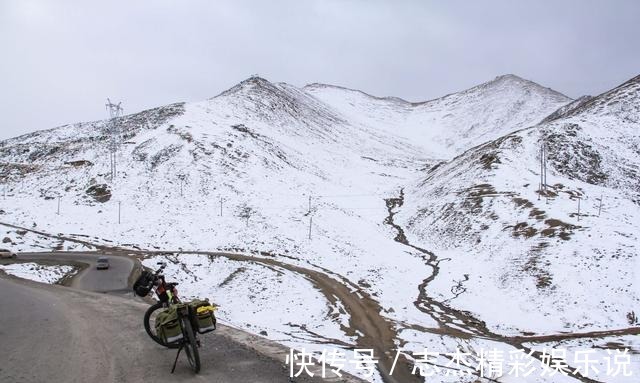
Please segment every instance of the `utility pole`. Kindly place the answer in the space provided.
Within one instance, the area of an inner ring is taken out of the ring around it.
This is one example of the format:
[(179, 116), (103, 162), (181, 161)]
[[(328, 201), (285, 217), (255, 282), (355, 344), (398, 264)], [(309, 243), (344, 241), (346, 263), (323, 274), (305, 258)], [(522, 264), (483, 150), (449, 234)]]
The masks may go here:
[(603, 199), (603, 194), (601, 194), (600, 203), (599, 201), (598, 217), (600, 217), (602, 207)]
[(580, 221), (580, 202), (581, 198), (582, 197), (578, 196), (578, 221)]
[(180, 196), (183, 196), (183, 188), (185, 181), (186, 176), (185, 175), (184, 173), (179, 173), (178, 176), (180, 183)]
[(223, 199), (221, 196), (219, 201), (220, 205), (220, 215), (222, 218), (223, 212)]
[(60, 204), (61, 198), (59, 195), (57, 198), (57, 215), (60, 215)]
[(308, 215), (310, 219), (309, 222), (309, 226), (308, 237), (310, 241), (311, 239), (312, 225), (313, 217), (311, 213), (311, 207), (312, 197), (313, 196), (309, 195), (308, 200), (308, 211), (307, 215)]
[(539, 153), (540, 153), (540, 186), (539, 190), (540, 194), (542, 193), (543, 185), (543, 158), (542, 145), (541, 145)]
[(106, 108), (109, 113), (109, 120), (106, 130), (110, 137), (109, 147), (110, 155), (110, 178), (113, 183), (117, 175), (117, 153), (120, 135), (119, 127), (116, 121), (116, 119), (122, 115), (123, 110), (121, 106), (121, 101), (117, 104), (112, 103), (108, 97), (107, 99)]
[(546, 145), (547, 144), (543, 143), (543, 149), (544, 157), (543, 161), (544, 177), (544, 186), (545, 194), (547, 191), (547, 184), (548, 186), (547, 179), (547, 150)]
[(121, 201), (118, 201), (118, 224), (122, 223), (121, 222)]

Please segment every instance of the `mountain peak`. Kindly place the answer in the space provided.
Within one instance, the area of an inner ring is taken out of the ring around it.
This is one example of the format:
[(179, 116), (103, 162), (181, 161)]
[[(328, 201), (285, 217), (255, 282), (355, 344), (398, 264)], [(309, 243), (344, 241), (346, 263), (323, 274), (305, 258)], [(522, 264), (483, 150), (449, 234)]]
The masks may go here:
[(528, 91), (533, 91), (546, 94), (560, 101), (564, 101), (568, 102), (572, 100), (571, 98), (551, 88), (543, 86), (535, 82), (513, 74), (506, 74), (495, 77), (497, 78), (479, 85), (468, 90), (469, 91), (480, 89), (486, 89), (495, 88), (499, 89), (504, 88), (517, 88), (524, 89)]
[(256, 74), (252, 75), (248, 78), (240, 82), (239, 84), (241, 84), (253, 86), (260, 86), (271, 85), (271, 82), (264, 78)]
[(506, 74), (498, 76), (493, 80), (484, 84), (510, 84), (524, 86), (536, 86), (542, 88), (549, 89), (535, 82), (521, 77), (513, 74)]
[(254, 74), (230, 88), (213, 97), (214, 98), (234, 94), (238, 92), (249, 90), (264, 89), (269, 89), (274, 88), (275, 85), (266, 79), (256, 74)]
[(504, 74), (502, 75), (496, 76), (496, 78), (492, 81), (520, 81), (518, 82), (528, 81), (528, 80), (513, 74)]
[(497, 76), (492, 80), (485, 83), (486, 84), (495, 84), (499, 83), (506, 84), (511, 84), (523, 86), (535, 86), (546, 89), (550, 89), (547, 87), (545, 87), (531, 80), (529, 80), (514, 74), (505, 74)]

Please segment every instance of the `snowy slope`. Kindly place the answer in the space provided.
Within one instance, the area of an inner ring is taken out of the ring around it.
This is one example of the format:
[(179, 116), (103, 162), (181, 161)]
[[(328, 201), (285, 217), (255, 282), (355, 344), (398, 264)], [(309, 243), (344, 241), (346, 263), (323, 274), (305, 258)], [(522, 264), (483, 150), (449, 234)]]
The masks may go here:
[[(451, 305), (472, 312), (497, 330), (535, 333), (620, 328), (636, 324), (632, 313), (640, 312), (640, 262), (638, 258), (638, 233), (640, 229), (639, 191), (640, 145), (640, 76), (610, 91), (589, 100), (545, 123), (510, 134), (470, 150), (452, 160), (434, 167), (408, 191), (405, 204), (398, 214), (398, 220), (409, 227), (410, 240), (419, 244), (426, 244), (442, 258), (449, 258), (429, 287), (431, 294), (450, 301)], [(547, 193), (538, 194), (540, 175), (540, 145), (546, 143), (548, 152)], [(454, 298), (452, 286), (464, 279), (464, 293)], [(486, 303), (498, 301), (500, 306)], [(578, 217), (578, 198), (581, 210)]]
[[(324, 273), (374, 297), (381, 307), (375, 312), (392, 323), (395, 343), (416, 351), (431, 343), (450, 353), (457, 346), (472, 349), (483, 342), (501, 342), (498, 336), (469, 341), (441, 335), (441, 312), (449, 307), (467, 309), (496, 332), (510, 334), (623, 326), (629, 309), (639, 313), (637, 286), (633, 286), (635, 260), (629, 256), (637, 246), (638, 218), (633, 176), (637, 160), (637, 139), (624, 141), (623, 136), (637, 137), (637, 88), (632, 84), (610, 94), (575, 103), (560, 94), (509, 74), (460, 93), (423, 103), (411, 103), (395, 98), (377, 98), (335, 86), (314, 85), (302, 89), (253, 77), (206, 101), (174, 104), (118, 118), (122, 135), (118, 157), (118, 177), (109, 181), (108, 138), (106, 121), (73, 124), (0, 142), (0, 171), (7, 197), (0, 200), (0, 221), (104, 244), (155, 250), (225, 250), (256, 254)], [(222, 304), (221, 319), (252, 332), (265, 331), (270, 338), (318, 351), (324, 345), (353, 345), (361, 335), (349, 327), (348, 314), (339, 299), (326, 301), (304, 276), (280, 268), (214, 259), (200, 254), (172, 257), (171, 278), (179, 279), (185, 295), (205, 295)], [(548, 142), (551, 194), (548, 202), (537, 200), (537, 152), (540, 141)], [(579, 224), (574, 213), (577, 193), (582, 193), (583, 209), (593, 209), (595, 198), (604, 193), (606, 204), (599, 218), (582, 216)], [(419, 303), (420, 288), (436, 268), (438, 273), (426, 286), (426, 293), (435, 300), (427, 309)], [(592, 279), (601, 291), (591, 297), (581, 289)], [(497, 299), (504, 303), (498, 311), (482, 303)], [(14, 247), (28, 246), (24, 240), (10, 234)], [(424, 249), (432, 250), (439, 261), (429, 261)], [(460, 320), (447, 323), (446, 331), (460, 327)], [(401, 230), (415, 248), (401, 244)], [(558, 304), (579, 302), (559, 313)], [(530, 128), (557, 110), (549, 122)], [(612, 239), (612, 247), (603, 245), (603, 239)], [(600, 158), (595, 172), (592, 158)], [(579, 269), (580, 278), (568, 273)], [(613, 133), (602, 133), (603, 125)], [(514, 346), (500, 343), (505, 350)]]
[(426, 152), (438, 158), (447, 159), (469, 148), (502, 136), (518, 129), (527, 127), (535, 124), (560, 107), (570, 102), (569, 98), (555, 91), (514, 75), (502, 75), (493, 80), (461, 92), (451, 94), (431, 101), (412, 103), (393, 97), (383, 98), (371, 96), (360, 91), (322, 84), (309, 84), (303, 89), (336, 108), (351, 121), (358, 121), (364, 125), (378, 127), (422, 145)]
[(77, 272), (77, 269), (72, 266), (66, 265), (43, 265), (36, 263), (29, 262), (25, 263), (18, 263), (6, 265), (0, 264), (0, 271), (10, 275), (43, 283), (53, 284), (60, 283), (64, 278)]
[[(31, 227), (33, 223), (54, 233), (76, 233), (149, 248), (221, 249), (236, 248), (282, 254), (291, 253), (329, 268), (359, 273), (357, 280), (372, 276), (373, 270), (398, 266), (384, 255), (387, 248), (401, 247), (387, 240), (388, 228), (382, 223), (387, 213), (383, 198), (395, 194), (400, 186), (427, 163), (416, 149), (402, 139), (381, 131), (351, 125), (315, 98), (292, 86), (272, 83), (260, 78), (251, 78), (209, 100), (190, 104), (178, 104), (121, 118), (121, 126), (126, 135), (119, 154), (119, 175), (115, 183), (108, 182), (107, 139), (102, 122), (73, 125), (5, 141), (0, 149), (4, 174), (9, 174), (3, 220)], [(59, 195), (62, 214), (56, 214)], [(309, 239), (310, 215), (314, 216)], [(119, 208), (122, 224), (117, 224)]]
[[(412, 285), (417, 285), (426, 269), (419, 258), (405, 252), (403, 247), (390, 240), (391, 232), (383, 222), (387, 214), (384, 198), (391, 196), (429, 162), (413, 145), (384, 131), (350, 123), (328, 106), (300, 89), (284, 84), (274, 84), (260, 78), (251, 78), (215, 97), (201, 102), (167, 106), (118, 119), (124, 135), (118, 157), (118, 175), (115, 182), (109, 182), (108, 141), (104, 122), (76, 124), (7, 140), (0, 145), (1, 173), (6, 179), (7, 198), (0, 201), (0, 220), (53, 233), (75, 234), (79, 238), (99, 243), (126, 245), (149, 249), (240, 250), (279, 257), (306, 267), (331, 270), (369, 288), (399, 318), (420, 317), (404, 287), (395, 280), (400, 275)], [(255, 300), (249, 284), (242, 284), (234, 301), (239, 307), (254, 308), (245, 315), (234, 310), (221, 318), (250, 331), (277, 322), (277, 326), (265, 329), (275, 339), (292, 341), (290, 333), (299, 332), (299, 326), (309, 323), (309, 330), (345, 342), (355, 336), (342, 330), (344, 315), (339, 301), (296, 311), (286, 317), (284, 311), (271, 311), (273, 316), (265, 323), (260, 313), (269, 311), (269, 307), (289, 305), (279, 299), (293, 299), (292, 294), (268, 294), (269, 301)], [(288, 273), (281, 287), (300, 285), (300, 278)], [(304, 287), (300, 295), (316, 302), (317, 293)], [(208, 296), (213, 280), (198, 284)], [(319, 315), (318, 320), (310, 322), (309, 315)], [(252, 270), (251, 277), (259, 276), (259, 271)], [(211, 299), (225, 301), (215, 294)], [(223, 296), (223, 289), (213, 289)], [(215, 272), (226, 273), (222, 267)]]
[[(260, 78), (252, 78), (214, 98), (200, 103), (171, 105), (120, 118), (118, 122), (123, 133), (119, 166), (125, 183), (132, 178), (134, 183), (160, 175), (175, 179), (177, 172), (188, 176), (211, 177), (208, 169), (219, 167), (237, 176), (260, 176), (276, 172), (287, 175), (290, 170), (304, 172), (320, 180), (328, 178), (327, 171), (331, 172), (332, 183), (337, 178), (350, 184), (349, 175), (335, 174), (335, 170), (361, 163), (371, 164), (379, 159), (400, 163), (419, 155), (416, 149), (404, 141), (385, 133), (350, 125), (317, 100), (296, 88), (283, 84), (272, 84)], [(20, 174), (54, 171), (60, 173), (84, 173), (97, 179), (106, 176), (109, 167), (104, 160), (108, 155), (108, 138), (104, 121), (64, 126), (60, 128), (38, 132), (2, 142), (0, 152), (4, 161), (1, 174), (15, 180)], [(85, 184), (72, 187), (79, 196), (84, 192)], [(305, 158), (310, 149), (314, 158)]]

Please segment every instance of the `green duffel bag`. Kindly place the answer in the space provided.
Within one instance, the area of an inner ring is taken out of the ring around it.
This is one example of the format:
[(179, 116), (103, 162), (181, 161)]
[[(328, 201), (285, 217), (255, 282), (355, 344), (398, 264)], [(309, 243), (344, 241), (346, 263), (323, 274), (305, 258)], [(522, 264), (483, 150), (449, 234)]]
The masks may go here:
[(192, 312), (194, 316), (192, 321), (197, 332), (201, 334), (210, 332), (216, 329), (216, 320), (214, 312), (217, 308), (216, 306), (211, 304), (208, 300), (203, 300), (195, 299), (188, 303), (191, 309), (190, 312)]
[(156, 334), (167, 344), (179, 341), (183, 339), (183, 333), (181, 324), (178, 317), (176, 304), (171, 306), (157, 315), (155, 322)]

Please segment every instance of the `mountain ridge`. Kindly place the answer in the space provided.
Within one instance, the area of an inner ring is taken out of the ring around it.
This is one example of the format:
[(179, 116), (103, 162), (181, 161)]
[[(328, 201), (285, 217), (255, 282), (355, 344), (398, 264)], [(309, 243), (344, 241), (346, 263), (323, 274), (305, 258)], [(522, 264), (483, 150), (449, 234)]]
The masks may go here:
[(527, 87), (535, 87), (546, 90), (559, 96), (567, 99), (571, 98), (549, 87), (545, 87), (535, 82), (513, 74), (503, 74), (496, 77), (492, 80), (487, 81), (459, 91), (448, 93), (442, 96), (420, 101), (410, 101), (398, 96), (377, 96), (359, 89), (333, 84), (315, 82), (307, 84), (302, 87), (303, 90), (312, 90), (320, 88), (333, 88), (348, 91), (357, 92), (374, 99), (383, 100), (396, 101), (400, 103), (416, 106), (445, 98), (449, 96), (474, 90), (476, 88), (488, 87), (500, 83), (506, 83), (518, 84)]
[[(397, 325), (397, 343), (418, 351), (429, 344), (453, 350), (463, 343), (446, 331), (463, 334), (466, 350), (497, 346), (510, 350), (501, 337), (579, 332), (629, 327), (640, 308), (637, 253), (640, 228), (639, 149), (636, 108), (639, 103), (635, 80), (582, 109), (568, 99), (507, 75), (482, 86), (417, 106), (333, 87), (306, 89), (258, 78), (248, 79), (210, 99), (155, 108), (115, 119), (122, 133), (116, 179), (110, 180), (108, 120), (72, 124), (3, 141), (0, 147), (0, 174), (6, 196), (0, 199), (0, 221), (110, 246), (155, 250), (179, 249), (168, 258), (190, 262), (171, 264), (183, 279), (183, 292), (207, 284), (214, 273), (223, 284), (246, 278), (247, 284), (223, 292), (212, 282), (211, 297), (232, 291), (234, 307), (219, 310), (220, 319), (253, 332), (264, 331), (273, 339), (297, 342), (303, 322), (312, 338), (304, 338), (305, 347), (325, 347), (331, 342), (353, 345), (354, 333), (348, 329), (350, 317), (339, 300), (312, 299), (314, 311), (291, 309), (291, 291), (301, 284), (289, 281), (276, 269), (266, 283), (263, 270), (243, 271), (188, 257), (185, 250), (251, 253), (256, 257), (286, 258), (287, 262), (333, 275), (348, 288), (360, 289), (378, 302), (380, 313)], [(46, 246), (37, 237), (6, 229), (7, 246), (35, 252)], [(540, 148), (545, 143), (548, 151), (548, 179), (544, 188), (540, 187)], [(480, 327), (498, 335), (487, 344), (474, 335)], [(278, 320), (269, 306), (278, 306), (291, 322)], [(279, 286), (280, 294), (273, 295), (267, 285)], [(552, 122), (539, 122), (557, 112)], [(205, 274), (189, 272), (211, 267)], [(267, 301), (257, 313), (253, 307)]]
[(465, 90), (428, 101), (414, 103), (402, 102), (389, 98), (376, 97), (357, 90), (328, 85), (319, 85), (307, 86), (305, 90), (341, 112), (348, 120), (394, 133), (412, 141), (423, 145), (425, 151), (435, 158), (450, 158), (469, 148), (519, 129), (535, 125), (559, 108), (569, 103), (571, 99), (558, 92), (513, 75), (503, 75), (484, 83)]
[[(537, 317), (536, 323), (546, 323), (556, 328), (624, 326), (627, 322), (627, 315), (640, 305), (640, 288), (629, 283), (637, 277), (638, 259), (633, 249), (640, 240), (635, 233), (640, 229), (640, 140), (636, 110), (640, 101), (639, 83), (634, 79), (590, 99), (568, 113), (536, 125), (515, 131), (477, 146), (428, 170), (407, 190), (403, 210), (397, 214), (397, 221), (404, 225), (411, 243), (433, 243), (435, 252), (449, 257), (449, 268), (430, 287), (444, 299), (448, 299), (448, 280), (459, 280), (467, 275), (467, 297), (457, 300), (459, 305), (483, 318), (498, 322), (497, 314), (482, 306), (482, 290), (486, 289), (502, 295), (509, 312), (521, 312), (501, 324), (525, 329), (533, 316)], [(542, 145), (547, 149), (546, 185), (541, 186), (541, 165), (540, 152)], [(610, 298), (610, 290), (625, 291), (625, 296)], [(564, 301), (581, 302), (580, 307), (567, 307)], [(475, 269), (467, 267), (472, 261)]]

